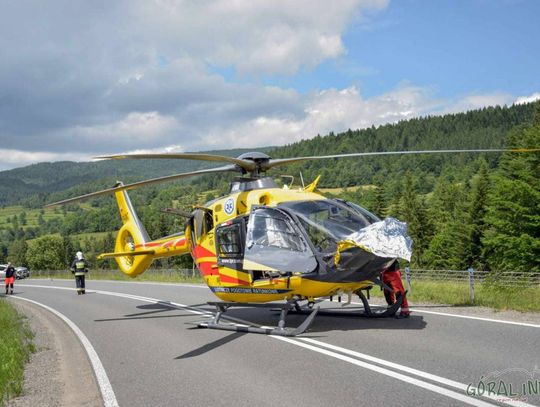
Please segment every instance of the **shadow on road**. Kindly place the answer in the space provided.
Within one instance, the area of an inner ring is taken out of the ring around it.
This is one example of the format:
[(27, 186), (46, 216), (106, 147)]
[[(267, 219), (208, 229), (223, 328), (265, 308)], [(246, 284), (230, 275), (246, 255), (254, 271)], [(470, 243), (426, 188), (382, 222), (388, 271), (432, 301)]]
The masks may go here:
[(238, 333), (236, 332), (204, 345), (196, 349), (184, 354), (173, 359), (177, 360), (184, 359), (199, 356), (213, 350), (245, 335), (247, 333)]
[(100, 319), (96, 319), (93, 321), (98, 322), (120, 321), (127, 320), (153, 319), (158, 318), (171, 318), (192, 316), (192, 314), (178, 314), (176, 313), (172, 315), (153, 315), (157, 313), (176, 311), (183, 312), (173, 305), (169, 305), (165, 302), (159, 302), (150, 304), (140, 305), (135, 308), (145, 310), (149, 310), (151, 311), (127, 314), (122, 317), (114, 318)]
[[(395, 330), (420, 330), (426, 328), (427, 324), (422, 315), (415, 315), (414, 311), (409, 318), (399, 319), (393, 317), (387, 318), (367, 318), (354, 315), (364, 310), (360, 307), (351, 307), (344, 309), (332, 307), (325, 307), (324, 310), (339, 310), (344, 311), (339, 315), (330, 315), (318, 314), (307, 332), (316, 333), (322, 333), (331, 331), (378, 330), (382, 329)], [(243, 308), (232, 308), (223, 314), (223, 318), (231, 317), (251, 322), (253, 325), (268, 326), (276, 326), (279, 319), (279, 312), (275, 310), (270, 311), (266, 310), (247, 307)], [(302, 324), (306, 317), (306, 315), (291, 312), (287, 315), (286, 322), (286, 327), (296, 327)], [(212, 314), (216, 311), (211, 307), (197, 307)]]

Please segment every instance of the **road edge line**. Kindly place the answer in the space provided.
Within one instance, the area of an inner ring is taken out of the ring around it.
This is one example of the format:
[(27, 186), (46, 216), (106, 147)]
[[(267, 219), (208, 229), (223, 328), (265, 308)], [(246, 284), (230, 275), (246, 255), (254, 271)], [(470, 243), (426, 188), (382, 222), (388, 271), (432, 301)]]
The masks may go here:
[(76, 324), (60, 312), (46, 305), (33, 300), (21, 297), (9, 297), (14, 299), (26, 301), (41, 307), (54, 314), (66, 323), (76, 335), (82, 344), (90, 360), (103, 400), (105, 407), (119, 407), (114, 391), (99, 357), (97, 353), (89, 340)]

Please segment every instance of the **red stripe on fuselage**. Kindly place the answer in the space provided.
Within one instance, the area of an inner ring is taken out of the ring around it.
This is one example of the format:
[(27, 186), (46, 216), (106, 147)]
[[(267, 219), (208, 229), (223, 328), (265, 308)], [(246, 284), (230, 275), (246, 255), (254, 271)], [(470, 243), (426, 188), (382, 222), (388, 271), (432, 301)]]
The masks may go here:
[(249, 286), (249, 281), (240, 280), (240, 279), (223, 274), (220, 273), (220, 281), (223, 283), (229, 283), (233, 284), (244, 285)]
[(213, 275), (214, 274), (218, 274), (218, 270), (216, 268), (212, 268), (218, 263), (214, 262), (206, 261), (198, 264), (197, 266), (203, 276)]
[(207, 249), (200, 245), (194, 247), (193, 251), (193, 255), (195, 259), (199, 258), (210, 257), (214, 257), (217, 255), (216, 254)]
[(134, 247), (137, 249), (142, 248), (146, 248), (162, 246), (164, 248), (171, 247), (174, 243), (174, 247), (177, 247), (182, 246), (185, 244), (186, 240), (185, 238), (181, 238), (177, 240), (172, 240), (165, 242), (150, 242), (139, 244)]

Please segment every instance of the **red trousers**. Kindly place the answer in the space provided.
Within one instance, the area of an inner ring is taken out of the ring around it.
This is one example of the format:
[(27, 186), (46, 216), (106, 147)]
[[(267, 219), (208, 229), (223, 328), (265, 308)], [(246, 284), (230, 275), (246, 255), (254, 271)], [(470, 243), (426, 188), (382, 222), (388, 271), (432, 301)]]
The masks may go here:
[(391, 288), (394, 292), (384, 289), (384, 295), (389, 306), (395, 303), (395, 293), (400, 293), (403, 297), (401, 308), (401, 315), (409, 315), (410, 312), (407, 300), (405, 294), (405, 290), (401, 278), (401, 273), (399, 269), (395, 271), (385, 271), (382, 273), (383, 281), (387, 286)]

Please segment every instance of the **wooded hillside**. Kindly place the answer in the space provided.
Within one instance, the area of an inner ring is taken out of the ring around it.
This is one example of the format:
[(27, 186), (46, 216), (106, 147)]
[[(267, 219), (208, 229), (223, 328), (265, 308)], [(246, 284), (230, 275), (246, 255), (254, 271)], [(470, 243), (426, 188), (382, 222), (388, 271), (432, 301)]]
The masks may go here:
[[(323, 175), (320, 186), (337, 188), (364, 186), (346, 191), (334, 190), (334, 194), (361, 204), (381, 216), (393, 216), (407, 222), (415, 242), (413, 262), (414, 267), (464, 269), (471, 266), (482, 269), (526, 271), (540, 272), (540, 153), (472, 154), (436, 154), (412, 156), (370, 157), (314, 161), (274, 170), (271, 175), (292, 174), (299, 184), (299, 173), (309, 183), (319, 174)], [(31, 254), (36, 251), (33, 247), (57, 247), (56, 252), (69, 257), (72, 251), (82, 246), (92, 254), (112, 249), (113, 235), (109, 233), (79, 237), (81, 233), (114, 232), (120, 224), (113, 199), (102, 198), (81, 205), (45, 211), (41, 209), (43, 203), (78, 195), (111, 186), (116, 179), (131, 181), (201, 168), (209, 163), (158, 160), (130, 161), (126, 160), (91, 163), (44, 163), (0, 173), (0, 205), (22, 204), (16, 210), (12, 205), (0, 210), (0, 263), (9, 257), (18, 263), (43, 268), (53, 266), (34, 263)], [(489, 108), (464, 113), (422, 118), (334, 135), (322, 136), (267, 151), (274, 158), (374, 151), (453, 149), (514, 147), (540, 148), (540, 102), (531, 104)], [(158, 212), (163, 208), (172, 206), (185, 209), (226, 193), (231, 176), (222, 174), (201, 177), (182, 182), (140, 189), (132, 193), (134, 203), (151, 236), (157, 237), (180, 231), (184, 220)], [(165, 265), (189, 265), (189, 259), (164, 260)], [(236, 156), (247, 150), (229, 150), (215, 153)], [(79, 234), (76, 240), (69, 237)]]

